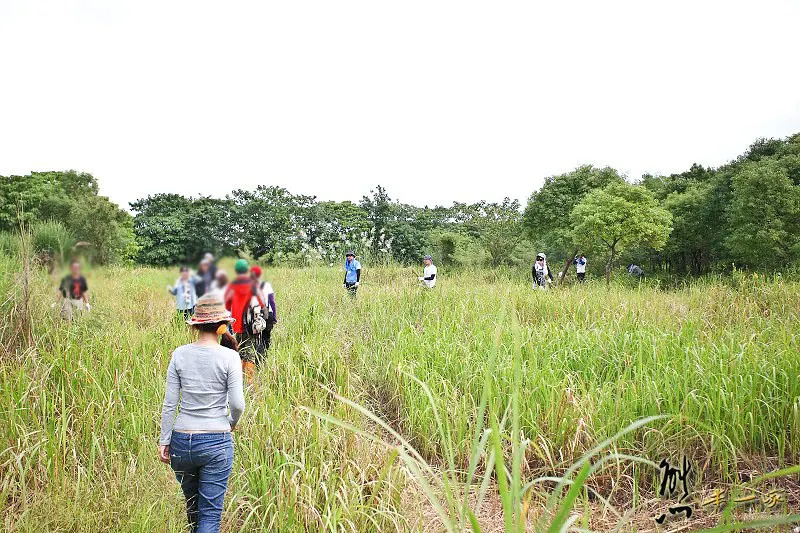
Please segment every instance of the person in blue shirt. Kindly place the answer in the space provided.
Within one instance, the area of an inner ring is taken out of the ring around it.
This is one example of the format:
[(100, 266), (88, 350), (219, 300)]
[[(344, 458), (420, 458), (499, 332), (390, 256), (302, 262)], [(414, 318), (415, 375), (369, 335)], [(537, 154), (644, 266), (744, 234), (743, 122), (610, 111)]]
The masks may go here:
[(351, 296), (355, 296), (360, 282), (361, 269), (361, 265), (357, 259), (356, 261), (354, 252), (350, 251), (346, 252), (345, 273), (343, 287), (348, 290)]
[(203, 282), (201, 277), (192, 274), (188, 267), (184, 266), (180, 268), (180, 276), (173, 286), (166, 287), (170, 293), (176, 297), (176, 306), (178, 313), (183, 315), (185, 319), (189, 319), (194, 314), (194, 310), (197, 299), (196, 287)]

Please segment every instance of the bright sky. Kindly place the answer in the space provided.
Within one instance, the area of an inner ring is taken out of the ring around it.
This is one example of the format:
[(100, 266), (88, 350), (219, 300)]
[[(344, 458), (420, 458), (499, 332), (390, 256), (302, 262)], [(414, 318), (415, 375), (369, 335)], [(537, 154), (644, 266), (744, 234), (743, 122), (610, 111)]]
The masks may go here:
[(580, 1), (558, 2), (510, 1), (202, 1), (134, 0), (130, 1), (2, 0), (0, 4), (0, 175), (73, 168), (91, 173), (100, 180), (101, 192), (122, 204), (158, 191), (223, 196), (232, 189), (275, 184), (325, 200), (357, 200), (377, 184), (384, 185), (392, 197), (416, 205), (526, 197), (547, 177), (585, 163), (611, 165), (635, 179), (645, 172), (668, 173), (685, 170), (693, 161), (716, 166), (737, 156), (758, 136), (781, 137), (800, 131), (799, 1)]

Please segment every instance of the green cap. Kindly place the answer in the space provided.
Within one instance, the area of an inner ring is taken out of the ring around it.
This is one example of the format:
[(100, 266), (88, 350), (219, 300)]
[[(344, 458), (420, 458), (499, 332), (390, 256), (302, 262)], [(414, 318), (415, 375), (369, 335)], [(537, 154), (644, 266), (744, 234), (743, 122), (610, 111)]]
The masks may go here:
[(248, 263), (246, 259), (240, 259), (236, 261), (234, 269), (237, 274), (244, 274), (248, 272), (249, 268), (249, 267)]

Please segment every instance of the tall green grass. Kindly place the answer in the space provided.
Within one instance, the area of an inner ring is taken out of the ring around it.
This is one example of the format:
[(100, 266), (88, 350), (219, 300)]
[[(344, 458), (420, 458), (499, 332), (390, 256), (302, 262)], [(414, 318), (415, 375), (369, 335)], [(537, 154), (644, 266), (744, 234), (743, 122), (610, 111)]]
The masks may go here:
[[(534, 294), (525, 281), (478, 271), (444, 277), (434, 292), (420, 292), (411, 271), (388, 267), (367, 270), (355, 301), (343, 294), (337, 269), (273, 269), (266, 272), (278, 292), (279, 318), (273, 351), (246, 394), (248, 406), (236, 437), (236, 459), (224, 516), (226, 530), (345, 530), (349, 531), (584, 528), (605, 529), (610, 523), (636, 529), (656, 500), (658, 460), (687, 453), (703, 471), (698, 490), (736, 481), (741, 471), (765, 472), (797, 464), (800, 445), (800, 367), (797, 330), (800, 285), (780, 280), (742, 279), (735, 287), (722, 283), (690, 285), (670, 292), (647, 286), (607, 290), (593, 284)], [(183, 529), (182, 497), (169, 469), (156, 460), (156, 441), (166, 366), (172, 349), (191, 340), (163, 286), (176, 276), (170, 270), (106, 268), (88, 271), (93, 313), (67, 325), (51, 307), (56, 280), (37, 270), (33, 280), (35, 344), (0, 351), (0, 506), (5, 530), (51, 530), (177, 531)], [(13, 337), (19, 264), (9, 257), (0, 257), (1, 344)]]

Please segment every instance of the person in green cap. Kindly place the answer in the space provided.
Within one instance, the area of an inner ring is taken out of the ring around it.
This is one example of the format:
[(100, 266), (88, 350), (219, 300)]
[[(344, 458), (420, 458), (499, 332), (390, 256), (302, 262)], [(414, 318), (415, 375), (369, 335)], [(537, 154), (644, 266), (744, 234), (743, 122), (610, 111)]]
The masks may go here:
[(238, 259), (235, 265), (236, 278), (227, 286), (224, 299), (226, 308), (235, 320), (232, 325), (240, 348), (240, 354), (245, 358), (253, 357), (258, 363), (258, 355), (255, 350), (258, 337), (263, 329), (259, 330), (259, 326), (265, 326), (261, 312), (265, 305), (258, 286), (251, 278), (249, 274), (250, 267), (246, 259)]

